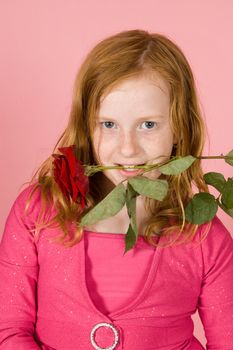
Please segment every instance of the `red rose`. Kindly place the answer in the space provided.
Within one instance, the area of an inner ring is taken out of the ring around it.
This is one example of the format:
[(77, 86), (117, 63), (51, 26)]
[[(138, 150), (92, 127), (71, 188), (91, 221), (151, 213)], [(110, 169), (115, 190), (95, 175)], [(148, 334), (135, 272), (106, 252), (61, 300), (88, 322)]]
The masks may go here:
[(81, 204), (82, 208), (86, 207), (85, 206), (85, 197), (88, 192), (89, 188), (89, 183), (88, 176), (86, 176), (84, 172), (84, 168), (81, 162), (76, 158), (74, 153), (75, 145), (67, 147), (59, 148), (57, 149), (64, 155), (53, 154), (52, 156), (55, 158), (53, 162), (54, 168), (53, 167), (54, 174), (54, 178), (60, 188), (62, 192), (67, 198), (71, 197), (73, 201)]

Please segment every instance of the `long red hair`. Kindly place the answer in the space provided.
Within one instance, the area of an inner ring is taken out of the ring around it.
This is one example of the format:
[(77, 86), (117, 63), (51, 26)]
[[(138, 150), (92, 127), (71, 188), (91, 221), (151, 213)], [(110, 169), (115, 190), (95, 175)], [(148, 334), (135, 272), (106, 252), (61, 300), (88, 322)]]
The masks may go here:
[[(205, 128), (197, 96), (194, 79), (190, 65), (179, 47), (171, 40), (163, 35), (142, 30), (130, 30), (121, 32), (106, 38), (97, 44), (88, 54), (78, 71), (74, 84), (73, 97), (68, 125), (60, 137), (51, 153), (59, 153), (58, 148), (75, 144), (78, 151), (77, 157), (85, 164), (98, 164), (92, 149), (92, 137), (95, 124), (95, 119), (101, 99), (114, 87), (125, 79), (144, 74), (157, 72), (170, 84), (170, 119), (172, 128), (177, 139), (177, 144), (173, 151), (173, 155), (182, 156), (188, 155), (201, 156), (204, 144)], [(52, 155), (41, 165), (34, 175), (30, 183), (35, 185), (27, 202), (26, 211), (29, 206), (33, 194), (37, 189), (41, 192), (42, 208), (37, 224), (38, 230), (55, 223), (63, 230), (63, 236), (58, 238), (61, 243), (67, 246), (72, 246), (80, 241), (83, 230), (79, 225), (80, 218), (97, 203), (101, 200), (101, 194), (99, 182), (101, 174), (97, 174), (90, 177), (90, 190), (87, 200), (87, 209), (83, 212), (79, 207), (77, 203), (73, 203), (64, 198), (55, 181), (53, 176)], [(154, 245), (153, 235), (169, 235), (178, 230), (183, 237), (191, 238), (196, 233), (197, 225), (185, 223), (184, 212), (184, 206), (193, 194), (193, 186), (199, 191), (208, 192), (208, 188), (203, 179), (203, 174), (200, 161), (196, 161), (192, 166), (180, 175), (172, 176), (160, 175), (169, 182), (169, 190), (166, 198), (161, 202), (146, 198), (146, 208), (152, 212), (144, 233), (148, 243)], [(56, 215), (47, 223), (42, 219), (51, 204), (56, 210)], [(71, 236), (70, 222), (75, 228)]]

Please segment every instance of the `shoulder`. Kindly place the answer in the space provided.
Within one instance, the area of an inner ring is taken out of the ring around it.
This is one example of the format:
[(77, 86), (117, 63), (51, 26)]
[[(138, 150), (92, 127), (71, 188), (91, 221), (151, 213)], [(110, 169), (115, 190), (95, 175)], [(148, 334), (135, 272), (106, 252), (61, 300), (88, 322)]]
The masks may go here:
[[(22, 190), (19, 193), (16, 197), (11, 208), (10, 215), (9, 213), (10, 216), (13, 211), (14, 215), (23, 220), (27, 223), (29, 221), (35, 222), (38, 218), (43, 205), (42, 196), (42, 191), (40, 186), (38, 182), (34, 182), (33, 184), (28, 185)], [(44, 211), (51, 214), (52, 206), (51, 208), (51, 203), (45, 202), (46, 206)]]
[(41, 192), (39, 184), (36, 181), (36, 183), (28, 185), (16, 195), (16, 197), (13, 203), (13, 207), (17, 207), (20, 208), (24, 207), (25, 204), (32, 194), (33, 192), (32, 200), (31, 202), (32, 206), (36, 206), (40, 201), (41, 196)]
[[(19, 219), (20, 219), (20, 221), (25, 219), (27, 221), (31, 218), (36, 218), (37, 215), (40, 209), (41, 199), (41, 192), (39, 186), (36, 184), (30, 184), (25, 188), (18, 193), (15, 198), (11, 207), (6, 221), (10, 220), (14, 216)], [(26, 211), (27, 206), (28, 206), (28, 210)]]
[(205, 267), (205, 274), (209, 271), (214, 270), (218, 265), (218, 272), (222, 269), (227, 265), (233, 265), (233, 240), (231, 234), (227, 229), (219, 218), (216, 215), (213, 220), (209, 223), (200, 226), (199, 232), (199, 236), (201, 241), (201, 247), (203, 263)]
[(198, 231), (200, 237), (205, 236), (207, 238), (203, 241), (207, 244), (211, 244), (218, 245), (222, 243), (220, 242), (230, 242), (232, 245), (233, 240), (231, 234), (220, 219), (216, 215), (211, 222), (201, 225)]
[(10, 232), (14, 231), (14, 235), (19, 235), (18, 231), (19, 232), (22, 230), (29, 233), (35, 231), (36, 226), (41, 223), (45, 221), (49, 221), (55, 215), (54, 208), (49, 202), (48, 206), (45, 201), (45, 207), (42, 198), (42, 191), (40, 186), (37, 181), (32, 184), (28, 185), (22, 190), (18, 194), (13, 202), (5, 221), (5, 225), (2, 237), (3, 242), (5, 238)]

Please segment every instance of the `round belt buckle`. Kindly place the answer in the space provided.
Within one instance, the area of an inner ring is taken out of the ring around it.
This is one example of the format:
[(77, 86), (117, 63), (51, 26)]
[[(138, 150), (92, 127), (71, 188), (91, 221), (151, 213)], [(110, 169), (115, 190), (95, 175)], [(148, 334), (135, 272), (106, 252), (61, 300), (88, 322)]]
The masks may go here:
[[(99, 323), (94, 326), (91, 331), (90, 335), (90, 339), (93, 346), (96, 350), (113, 350), (117, 346), (119, 338), (119, 334), (118, 331), (112, 324), (106, 323), (102, 322), (104, 323)], [(110, 346), (105, 348), (102, 348), (97, 345), (94, 339), (94, 335), (96, 330), (101, 327), (107, 327), (111, 329), (113, 331), (115, 338), (113, 345)]]

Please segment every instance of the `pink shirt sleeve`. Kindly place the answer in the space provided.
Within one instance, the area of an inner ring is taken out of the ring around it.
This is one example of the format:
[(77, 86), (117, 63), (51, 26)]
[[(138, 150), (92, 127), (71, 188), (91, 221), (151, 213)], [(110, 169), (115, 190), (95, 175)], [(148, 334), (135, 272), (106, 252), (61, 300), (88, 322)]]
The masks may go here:
[(205, 334), (207, 341), (207, 350), (215, 350), (219, 349), (229, 350), (233, 349), (233, 264), (233, 240), (230, 234), (225, 227), (217, 217), (215, 217), (213, 227), (213, 234), (208, 235), (208, 239), (203, 241), (203, 275), (201, 292), (199, 297), (198, 306), (198, 312), (204, 327)]
[(41, 349), (34, 338), (34, 328), (36, 316), (36, 286), (38, 273), (37, 254), (32, 234), (29, 233), (29, 217), (23, 218), (23, 214), (24, 197), (27, 192), (23, 191), (15, 201), (6, 220), (5, 227), (0, 247), (0, 346), (1, 350), (15, 349), (20, 350), (37, 350)]

